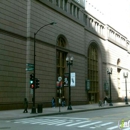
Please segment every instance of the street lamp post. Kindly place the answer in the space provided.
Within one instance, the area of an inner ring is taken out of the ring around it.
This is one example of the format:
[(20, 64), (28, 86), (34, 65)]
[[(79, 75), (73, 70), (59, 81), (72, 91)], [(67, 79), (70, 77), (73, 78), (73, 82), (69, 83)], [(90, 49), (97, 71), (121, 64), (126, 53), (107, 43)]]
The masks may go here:
[(109, 80), (110, 92), (110, 101), (109, 106), (113, 106), (112, 101), (111, 88), (111, 79), (110, 74), (112, 74), (112, 68), (111, 68), (107, 70), (107, 72), (109, 75)]
[(54, 22), (47, 24), (39, 28), (34, 34), (34, 78), (33, 83), (34, 83), (33, 96), (33, 102), (32, 113), (36, 113), (35, 102), (35, 55), (36, 57), (35, 52), (35, 46), (36, 40), (36, 36), (39, 31), (46, 26), (51, 25), (57, 24)]
[(71, 103), (71, 92), (70, 79), (71, 78), (70, 75), (70, 66), (73, 65), (73, 57), (68, 58), (70, 57), (68, 57), (66, 58), (67, 66), (69, 66), (69, 75), (68, 79), (69, 91), (69, 101), (68, 108), (66, 109), (71, 110), (72, 110)]
[(125, 79), (125, 84), (126, 92), (125, 103), (128, 104), (127, 93), (127, 83), (128, 71), (126, 74), (124, 71), (123, 75)]

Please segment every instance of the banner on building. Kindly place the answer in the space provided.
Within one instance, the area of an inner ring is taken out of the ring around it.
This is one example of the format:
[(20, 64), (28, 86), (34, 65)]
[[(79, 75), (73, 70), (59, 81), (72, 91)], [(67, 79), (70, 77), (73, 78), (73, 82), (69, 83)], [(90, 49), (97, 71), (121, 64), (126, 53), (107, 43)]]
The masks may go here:
[[(75, 87), (76, 85), (76, 76), (75, 72), (71, 72), (70, 75), (70, 85), (71, 87)], [(64, 87), (68, 87), (69, 85), (69, 73), (65, 73), (64, 76)]]
[(71, 72), (70, 77), (70, 85), (71, 87), (75, 87), (76, 85), (76, 76), (75, 72)]

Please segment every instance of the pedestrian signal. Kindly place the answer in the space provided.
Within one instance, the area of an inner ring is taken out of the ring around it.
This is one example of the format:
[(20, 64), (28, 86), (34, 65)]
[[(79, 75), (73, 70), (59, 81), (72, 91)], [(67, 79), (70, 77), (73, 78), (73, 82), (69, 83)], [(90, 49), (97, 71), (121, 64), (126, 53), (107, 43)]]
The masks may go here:
[(34, 89), (35, 85), (34, 87), (34, 74), (32, 74), (34, 73), (30, 74), (30, 88), (33, 89)]

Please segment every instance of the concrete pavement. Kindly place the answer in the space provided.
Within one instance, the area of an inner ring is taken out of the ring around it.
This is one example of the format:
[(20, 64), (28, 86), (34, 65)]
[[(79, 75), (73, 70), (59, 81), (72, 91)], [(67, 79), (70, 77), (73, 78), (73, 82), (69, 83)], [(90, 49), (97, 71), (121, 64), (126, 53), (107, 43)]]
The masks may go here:
[(58, 108), (60, 107), (50, 108), (44, 108), (44, 107), (43, 105), (42, 113), (31, 113), (31, 109), (28, 109), (28, 113), (23, 113), (23, 109), (12, 110), (8, 110), (0, 111), (0, 120), (8, 119), (12, 119), (27, 118), (32, 117), (43, 116), (56, 115), (61, 114), (72, 113), (77, 112), (90, 111), (94, 110), (107, 109), (121, 107), (130, 107), (129, 103), (127, 106), (124, 102), (119, 102), (117, 103), (113, 103), (113, 106), (109, 106), (109, 104), (105, 106), (101, 107), (98, 106), (98, 104), (92, 104), (80, 105), (72, 106), (72, 110), (67, 110), (67, 105), (66, 107), (62, 107)]

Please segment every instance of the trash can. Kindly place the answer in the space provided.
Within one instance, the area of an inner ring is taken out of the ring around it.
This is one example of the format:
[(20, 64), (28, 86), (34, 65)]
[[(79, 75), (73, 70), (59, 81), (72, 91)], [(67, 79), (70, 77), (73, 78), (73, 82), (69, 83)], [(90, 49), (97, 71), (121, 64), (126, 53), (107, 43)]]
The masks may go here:
[(37, 113), (42, 113), (43, 110), (42, 107), (43, 109), (42, 105), (43, 104), (38, 104), (37, 107)]

